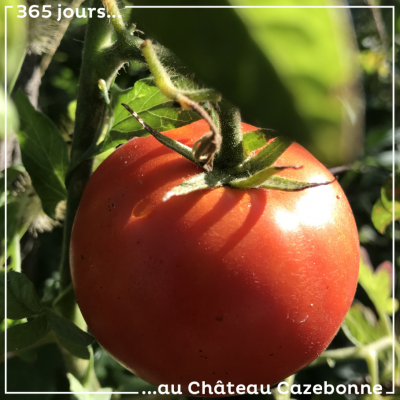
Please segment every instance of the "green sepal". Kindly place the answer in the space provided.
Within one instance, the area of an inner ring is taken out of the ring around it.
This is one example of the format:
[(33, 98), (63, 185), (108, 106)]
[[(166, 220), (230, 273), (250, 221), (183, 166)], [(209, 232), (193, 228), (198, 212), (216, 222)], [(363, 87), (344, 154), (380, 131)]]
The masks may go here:
[(274, 137), (273, 130), (261, 128), (256, 130), (248, 132), (243, 135), (243, 145), (245, 156), (249, 157), (252, 152), (266, 145), (268, 141)]
[(319, 183), (311, 183), (293, 180), (291, 179), (278, 176), (273, 176), (268, 179), (262, 184), (256, 187), (259, 188), (276, 190), (289, 191), (300, 191), (305, 189), (310, 188), (321, 186), (333, 183), (335, 180)]
[[(270, 178), (277, 173), (285, 169), (298, 169), (302, 167), (290, 166), (270, 166), (257, 173), (246, 179), (246, 178), (233, 181), (229, 182), (229, 186), (241, 189), (254, 188), (259, 187), (263, 184)], [(297, 181), (292, 181), (295, 182)]]
[[(291, 168), (298, 169), (303, 166), (271, 166), (280, 156), (292, 143), (292, 142), (282, 137), (278, 137), (269, 144), (254, 157), (246, 160), (243, 164), (229, 170), (221, 170), (215, 169), (208, 173), (203, 173), (195, 176), (175, 187), (165, 194), (162, 201), (166, 201), (175, 196), (185, 195), (199, 190), (216, 188), (225, 185), (240, 189), (258, 188), (291, 191), (298, 191), (310, 188), (330, 184), (335, 180), (319, 183), (313, 183), (298, 181), (286, 178), (279, 177), (274, 175), (284, 169)], [(258, 130), (253, 132), (257, 135)], [(253, 148), (257, 145), (253, 143)]]
[(196, 175), (188, 180), (175, 187), (165, 194), (162, 201), (168, 201), (171, 197), (185, 195), (199, 190), (216, 188), (221, 186), (226, 183), (227, 177), (224, 178), (222, 174), (218, 174), (213, 171), (209, 173), (203, 173)]
[(273, 164), (284, 152), (284, 151), (294, 142), (284, 137), (278, 137), (265, 147), (255, 156), (247, 160), (243, 165), (242, 169), (246, 170), (253, 174), (260, 171)]

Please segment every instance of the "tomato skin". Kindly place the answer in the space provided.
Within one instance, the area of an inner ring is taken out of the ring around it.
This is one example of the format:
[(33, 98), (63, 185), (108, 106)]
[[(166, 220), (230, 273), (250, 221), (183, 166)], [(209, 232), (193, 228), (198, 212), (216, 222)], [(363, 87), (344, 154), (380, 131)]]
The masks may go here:
[[(188, 393), (187, 386), (192, 380), (213, 385), (220, 380), (224, 383), (265, 385), (275, 383), (294, 373), (315, 359), (330, 343), (340, 326), (351, 304), (357, 284), (359, 257), (359, 240), (353, 214), (338, 182), (297, 192), (258, 189), (244, 190), (225, 188), (196, 192), (162, 202), (164, 194), (183, 180), (201, 172), (198, 167), (161, 145), (152, 137), (132, 139), (119, 148), (100, 165), (86, 187), (73, 227), (70, 256), (75, 293), (83, 315), (91, 331), (102, 346), (118, 361), (143, 379), (153, 384), (181, 384), (183, 393)], [(324, 182), (334, 178), (314, 157), (298, 144), (291, 144), (275, 165), (304, 165), (303, 169), (282, 171), (279, 175), (308, 182)], [(190, 146), (209, 129), (203, 120), (166, 134)], [(255, 128), (243, 123), (244, 132)]]

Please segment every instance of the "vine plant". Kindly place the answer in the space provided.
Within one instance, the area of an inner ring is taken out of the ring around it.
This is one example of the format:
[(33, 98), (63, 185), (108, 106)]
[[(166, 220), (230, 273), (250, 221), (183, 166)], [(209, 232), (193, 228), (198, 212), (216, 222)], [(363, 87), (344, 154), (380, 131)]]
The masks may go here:
[[(105, 130), (110, 133), (116, 107), (123, 107), (138, 120), (145, 130), (166, 146), (203, 168), (203, 172), (178, 186), (164, 195), (164, 202), (173, 196), (184, 195), (193, 191), (225, 185), (237, 188), (255, 187), (284, 190), (299, 190), (331, 182), (313, 184), (286, 179), (274, 175), (284, 168), (301, 168), (301, 165), (273, 166), (274, 162), (292, 142), (287, 139), (280, 137), (271, 142), (271, 132), (262, 129), (248, 133), (243, 137), (240, 126), (240, 111), (222, 98), (215, 90), (199, 88), (193, 81), (194, 90), (183, 89), (175, 83), (174, 75), (185, 75), (186, 69), (169, 50), (148, 40), (143, 40), (134, 34), (136, 26), (126, 26), (115, 0), (91, 0), (90, 6), (94, 8), (106, 7), (108, 14), (116, 17), (108, 19), (89, 18), (84, 46), (77, 102), (75, 126), (68, 172), (66, 176), (67, 201), (60, 272), (60, 289), (57, 297), (50, 306), (39, 301), (31, 283), (15, 271), (8, 274), (10, 312), (8, 318), (17, 320), (36, 315), (36, 320), (12, 328), (34, 323), (43, 331), (37, 340), (32, 339), (21, 344), (10, 339), (14, 354), (50, 342), (55, 342), (59, 345), (71, 375), (84, 387), (97, 391), (100, 387), (93, 369), (93, 355), (86, 349), (93, 339), (85, 331), (86, 327), (74, 298), (69, 265), (69, 249), (72, 227), (81, 197), (92, 172), (94, 156), (108, 149), (107, 137), (99, 144), (99, 140)], [(211, 130), (191, 148), (169, 138), (151, 127), (127, 104), (117, 104), (123, 91), (114, 84), (116, 75), (123, 65), (133, 61), (146, 62), (158, 90), (169, 100), (178, 103), (183, 110), (189, 110), (207, 121)], [(352, 306), (342, 329), (355, 346), (325, 351), (311, 366), (327, 362), (331, 364), (345, 359), (360, 358), (366, 361), (370, 375), (370, 385), (379, 384), (378, 360), (383, 360), (385, 365), (394, 362), (389, 353), (393, 341), (391, 321), (388, 315), (389, 308), (381, 305), (390, 301), (390, 286), (389, 277), (384, 270), (373, 274), (364, 258), (361, 263), (360, 282), (371, 299), (380, 318), (371, 324), (357, 305)], [(364, 334), (365, 326), (369, 324), (367, 337), (361, 335), (359, 326), (363, 324)], [(16, 96), (17, 106), (25, 101), (20, 94)], [(25, 295), (18, 291), (18, 285), (26, 287)], [(381, 395), (372, 393), (370, 397), (377, 400)], [(287, 383), (293, 385), (294, 377), (289, 377)], [(68, 324), (71, 320), (82, 330)], [(400, 345), (396, 342), (396, 352), (400, 353)], [(279, 393), (275, 393), (276, 398), (283, 398)], [(256, 149), (257, 155), (249, 157)], [(379, 334), (372, 333), (378, 328)]]

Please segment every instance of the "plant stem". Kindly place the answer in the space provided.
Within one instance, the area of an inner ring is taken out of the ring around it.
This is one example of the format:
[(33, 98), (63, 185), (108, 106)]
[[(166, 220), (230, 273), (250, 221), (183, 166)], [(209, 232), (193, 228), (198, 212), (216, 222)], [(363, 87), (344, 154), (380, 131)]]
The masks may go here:
[(295, 374), (293, 374), (285, 379), (284, 381), (288, 384), (288, 387), (284, 389), (286, 389), (286, 393), (280, 394), (277, 390), (274, 392), (274, 396), (276, 400), (289, 400), (291, 397), (291, 388), (294, 382)]
[(11, 261), (10, 265), (11, 269), (17, 272), (21, 272), (21, 259), (20, 240), (22, 236), (21, 234), (21, 237), (18, 233), (14, 235), (10, 248)]
[(379, 400), (381, 397), (377, 394), (375, 394), (373, 390), (375, 386), (379, 384), (379, 373), (378, 358), (377, 353), (378, 352), (373, 349), (371, 349), (367, 355), (366, 354), (365, 359), (367, 363), (370, 376), (371, 380), (370, 379), (370, 383), (372, 394), (368, 397), (371, 399), (375, 400)]
[[(92, 144), (96, 142), (103, 129), (105, 115), (107, 111), (107, 106), (98, 86), (98, 80), (103, 79), (108, 88), (115, 74), (122, 65), (121, 61), (107, 62), (107, 51), (112, 45), (111, 40), (112, 28), (107, 19), (100, 19), (95, 17), (88, 19), (85, 41), (84, 45), (77, 103), (76, 118), (74, 133), (71, 151), (71, 166), (76, 165), (76, 161), (83, 155)], [(86, 160), (70, 170), (66, 184), (68, 192), (60, 270), (60, 294), (71, 284), (71, 277), (69, 261), (69, 251), (72, 228), (81, 197), (92, 172), (92, 160)], [(92, 387), (98, 387), (98, 383), (93, 369), (87, 361), (78, 358), (65, 351), (61, 346), (62, 351), (68, 370), (83, 384), (88, 381)], [(78, 318), (80, 314), (73, 295), (59, 303), (58, 307), (62, 314), (68, 317), (76, 323), (81, 326), (83, 322)], [(90, 7), (95, 8), (102, 7), (102, 0), (91, 0)]]
[(222, 169), (231, 168), (241, 164), (244, 160), (243, 137), (241, 127), (241, 118), (239, 110), (230, 103), (226, 101), (222, 101), (218, 112), (220, 120), (220, 131), (222, 138), (222, 142), (220, 150), (215, 159), (214, 167)]
[(336, 361), (357, 358), (362, 358), (366, 359), (369, 355), (371, 351), (375, 351), (377, 353), (388, 348), (392, 345), (392, 336), (386, 336), (378, 340), (362, 347), (354, 346), (332, 350), (325, 351), (314, 361), (309, 366), (313, 366), (325, 363), (329, 359)]
[[(103, 120), (106, 109), (105, 100), (101, 97), (98, 85), (99, 79), (104, 79), (106, 83), (110, 82), (117, 68), (109, 70), (104, 62), (102, 51), (111, 41), (111, 27), (105, 19), (89, 18), (84, 47), (77, 102), (76, 120), (71, 152), (71, 165), (97, 140), (102, 128)], [(68, 194), (66, 215), (64, 227), (64, 232), (62, 256), (60, 275), (61, 291), (69, 285), (71, 281), (69, 266), (69, 245), (73, 222), (84, 188), (91, 174), (92, 168), (92, 160), (87, 160), (79, 165), (71, 172), (67, 184)], [(91, 0), (91, 7), (101, 7), (101, 0)]]

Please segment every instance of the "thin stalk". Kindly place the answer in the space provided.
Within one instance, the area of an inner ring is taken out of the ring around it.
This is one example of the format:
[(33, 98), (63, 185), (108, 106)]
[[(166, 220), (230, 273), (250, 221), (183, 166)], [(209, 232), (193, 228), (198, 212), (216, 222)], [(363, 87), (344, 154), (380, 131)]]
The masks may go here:
[(285, 393), (281, 393), (276, 389), (273, 390), (273, 395), (275, 399), (276, 400), (287, 400), (291, 399), (291, 388), (294, 382), (295, 374), (293, 374), (285, 379), (284, 381), (286, 382), (288, 386), (283, 389), (285, 389)]
[(381, 396), (373, 392), (374, 387), (379, 384), (379, 369), (377, 352), (374, 350), (370, 350), (368, 355), (366, 355), (365, 360), (366, 360), (370, 376), (370, 383), (372, 394), (368, 397), (372, 400), (378, 400), (382, 397)]
[(14, 235), (10, 248), (9, 255), (11, 255), (11, 260), (10, 265), (11, 269), (17, 272), (21, 272), (21, 264), (20, 241), (20, 237), (19, 233), (18, 233)]
[(371, 351), (375, 351), (377, 353), (388, 348), (392, 346), (392, 336), (386, 336), (378, 340), (362, 347), (354, 346), (332, 350), (325, 351), (314, 361), (309, 366), (313, 366), (325, 363), (330, 359), (335, 361), (339, 361), (348, 359), (361, 358), (366, 359), (369, 355)]

